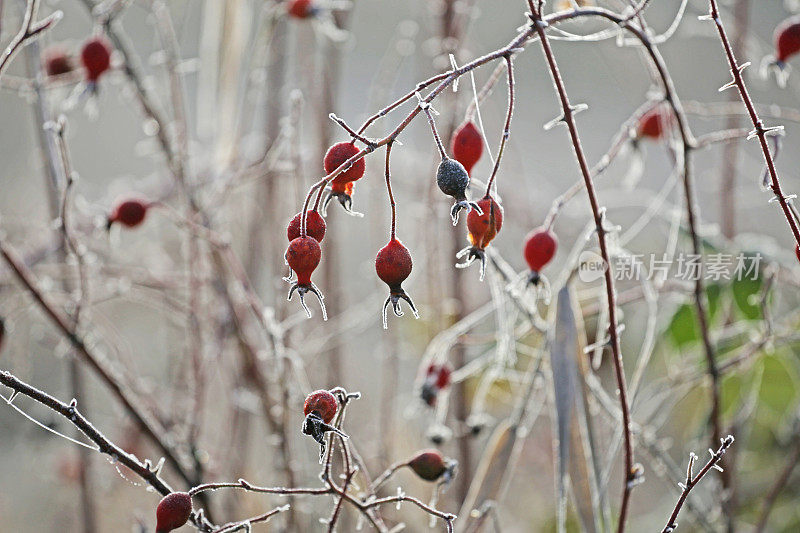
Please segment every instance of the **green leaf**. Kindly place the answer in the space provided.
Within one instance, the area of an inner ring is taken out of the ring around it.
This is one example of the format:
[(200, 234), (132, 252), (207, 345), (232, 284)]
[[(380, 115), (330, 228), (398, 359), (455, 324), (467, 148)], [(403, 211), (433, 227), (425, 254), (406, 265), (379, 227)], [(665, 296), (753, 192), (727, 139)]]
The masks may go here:
[(796, 389), (797, 377), (795, 373), (779, 356), (770, 355), (762, 358), (761, 362), (763, 375), (759, 395), (759, 399), (762, 406), (772, 411), (780, 418), (794, 405), (797, 393)]
[[(762, 316), (761, 308), (757, 300), (760, 295), (762, 284), (761, 279), (742, 279), (742, 280), (733, 280), (732, 285), (733, 298), (737, 308), (743, 317), (748, 320), (760, 320)], [(754, 301), (751, 303), (751, 296), (755, 296)]]

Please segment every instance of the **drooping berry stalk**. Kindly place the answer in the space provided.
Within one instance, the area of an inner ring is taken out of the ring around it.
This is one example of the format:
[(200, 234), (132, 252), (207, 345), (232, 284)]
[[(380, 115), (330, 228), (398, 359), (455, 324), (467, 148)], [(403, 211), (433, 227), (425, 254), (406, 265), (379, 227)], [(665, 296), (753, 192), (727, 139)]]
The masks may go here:
[(391, 222), (389, 242), (378, 252), (375, 262), (376, 273), (381, 280), (388, 285), (390, 293), (384, 303), (382, 312), (383, 328), (388, 330), (387, 309), (390, 303), (395, 315), (399, 317), (404, 316), (399, 304), (400, 299), (407, 301), (415, 318), (419, 318), (418, 312), (412, 300), (402, 287), (402, 283), (410, 276), (413, 264), (410, 252), (396, 237), (396, 222), (397, 214), (396, 205), (391, 186), (390, 157), (393, 143), (388, 143), (386, 147), (385, 172), (385, 179), (391, 210)]
[(508, 106), (506, 119), (498, 153), (495, 162), (490, 179), (488, 181), (485, 196), (488, 198), (492, 190), (492, 185), (496, 177), (508, 138), (510, 134), (510, 129), (514, 106), (514, 88), (513, 65), (513, 60), (510, 52), (505, 58), (507, 72), (508, 94)]

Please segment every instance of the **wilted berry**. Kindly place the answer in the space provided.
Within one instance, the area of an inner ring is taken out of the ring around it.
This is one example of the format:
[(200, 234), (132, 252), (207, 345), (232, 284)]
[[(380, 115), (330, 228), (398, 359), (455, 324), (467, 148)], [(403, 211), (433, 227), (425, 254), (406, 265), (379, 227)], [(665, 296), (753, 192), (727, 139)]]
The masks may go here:
[(471, 174), (471, 170), (481, 157), (483, 150), (483, 137), (473, 121), (470, 120), (465, 122), (455, 131), (451, 140), (451, 150), (454, 159), (463, 165), (468, 174)]
[[(326, 230), (326, 224), (324, 218), (315, 210), (309, 210), (306, 216), (306, 234), (321, 243), (324, 238)], [(295, 215), (288, 224), (287, 231), (287, 235), (289, 242), (300, 237), (302, 212)]]
[(420, 392), (421, 397), (426, 404), (432, 407), (435, 406), (439, 392), (447, 388), (450, 384), (452, 371), (450, 367), (446, 362), (442, 364), (430, 364), (425, 373), (424, 380), (421, 387)]
[(454, 198), (455, 202), (451, 209), (451, 217), (455, 226), (457, 224), (459, 211), (462, 209), (475, 209), (479, 212), (482, 212), (479, 206), (474, 202), (468, 201), (466, 197), (466, 190), (470, 183), (470, 178), (468, 172), (462, 164), (454, 159), (444, 158), (437, 169), (437, 184), (442, 192)]
[(109, 69), (111, 64), (110, 60), (112, 48), (107, 39), (103, 36), (95, 36), (86, 41), (83, 45), (81, 52), (81, 61), (86, 71), (86, 80), (91, 84), (96, 84), (101, 75)]
[(48, 76), (56, 76), (68, 73), (74, 70), (75, 67), (71, 57), (64, 49), (58, 46), (52, 46), (45, 50), (43, 61), (44, 69)]
[(484, 279), (486, 267), (485, 249), (499, 232), (502, 227), (503, 219), (503, 209), (490, 195), (477, 202), (482, 211), (481, 213), (474, 210), (469, 212), (467, 217), (468, 239), (472, 245), (458, 252), (457, 260), (466, 256), (465, 263), (456, 264), (457, 268), (464, 268), (470, 265), (474, 260), (479, 259), (481, 264), (480, 279)]
[(313, 0), (290, 0), (287, 4), (287, 11), (290, 16), (300, 19), (304, 19), (314, 15), (318, 9), (313, 4)]
[(107, 229), (109, 229), (113, 223), (117, 222), (129, 228), (135, 227), (141, 224), (144, 220), (151, 203), (142, 198), (137, 197), (119, 198), (115, 203), (107, 220)]
[(533, 230), (527, 237), (524, 248), (524, 257), (531, 271), (529, 278), (529, 282), (536, 284), (540, 279), (539, 273), (544, 266), (551, 261), (555, 254), (557, 247), (557, 237), (548, 229), (541, 227)]
[(291, 300), (293, 293), (297, 291), (301, 300), (301, 304), (310, 318), (311, 314), (304, 301), (304, 297), (307, 292), (311, 292), (316, 295), (322, 308), (323, 319), (328, 320), (322, 294), (316, 286), (311, 281), (311, 275), (319, 264), (321, 257), (321, 250), (319, 242), (314, 238), (307, 236), (297, 238), (291, 241), (286, 251), (285, 258), (289, 266), (297, 276), (297, 280), (290, 289), (287, 299)]
[(306, 397), (303, 410), (305, 417), (302, 428), (302, 432), (313, 437), (320, 445), (320, 458), (322, 458), (325, 448), (325, 433), (332, 431), (346, 438), (347, 436), (330, 424), (333, 420), (338, 410), (338, 402), (336, 398), (330, 391), (324, 390), (318, 390), (311, 393)]
[(191, 496), (185, 492), (173, 492), (164, 497), (159, 503), (156, 510), (157, 523), (156, 528), (156, 533), (166, 533), (185, 525), (191, 516), (192, 510), (192, 503)]
[(457, 464), (455, 460), (444, 458), (438, 450), (432, 449), (422, 451), (413, 457), (407, 464), (412, 471), (425, 481), (436, 481), (441, 480), (442, 483), (447, 483), (454, 477)]
[(415, 317), (419, 319), (419, 315), (411, 299), (400, 285), (406, 280), (412, 271), (412, 258), (407, 248), (398, 240), (393, 238), (378, 252), (375, 262), (376, 273), (381, 280), (389, 286), (390, 293), (384, 304), (382, 313), (384, 330), (388, 328), (387, 317), (387, 309), (390, 303), (396, 316), (401, 317), (403, 313), (400, 308), (399, 301), (404, 300), (408, 303)]
[[(348, 214), (357, 214), (352, 211), (352, 183), (363, 177), (366, 167), (365, 160), (361, 158), (353, 163), (349, 168), (338, 175), (330, 182), (330, 192), (324, 203), (325, 207), (335, 196)], [(351, 142), (340, 142), (330, 147), (324, 158), (324, 169), (326, 174), (330, 174), (351, 158), (361, 151)]]

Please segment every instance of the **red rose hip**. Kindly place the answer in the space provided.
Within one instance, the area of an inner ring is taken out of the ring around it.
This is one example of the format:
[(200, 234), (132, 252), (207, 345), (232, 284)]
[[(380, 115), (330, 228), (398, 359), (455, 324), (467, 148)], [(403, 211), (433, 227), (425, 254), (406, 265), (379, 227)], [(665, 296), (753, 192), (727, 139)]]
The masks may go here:
[(453, 460), (444, 458), (438, 450), (432, 449), (420, 452), (407, 463), (407, 466), (418, 476), (423, 480), (431, 482), (441, 480), (446, 483), (453, 477), (457, 463)]
[(480, 211), (472, 210), (467, 215), (468, 239), (471, 245), (459, 251), (456, 257), (459, 259), (466, 256), (465, 261), (456, 265), (457, 268), (466, 268), (476, 259), (480, 260), (481, 267), (480, 272), (480, 280), (484, 280), (486, 267), (485, 249), (495, 237), (502, 227), (503, 219), (503, 208), (489, 195), (480, 200), (478, 204)]
[(106, 38), (102, 36), (97, 36), (91, 38), (84, 43), (81, 52), (81, 61), (86, 71), (86, 78), (88, 82), (93, 84), (97, 82), (101, 75), (107, 71), (110, 67), (111, 51), (112, 49), (110, 44)]
[(455, 131), (451, 140), (451, 150), (454, 159), (463, 165), (467, 172), (471, 174), (471, 170), (481, 157), (483, 150), (483, 137), (473, 121), (470, 120), (465, 122)]
[(156, 528), (156, 533), (166, 533), (185, 525), (191, 516), (192, 510), (192, 502), (191, 497), (188, 493), (182, 492), (174, 492), (161, 499), (156, 510), (157, 523)]
[(543, 228), (537, 228), (530, 233), (526, 239), (524, 247), (524, 257), (531, 271), (529, 278), (529, 282), (536, 284), (540, 279), (539, 273), (543, 267), (551, 261), (555, 254), (557, 247), (557, 238), (549, 229)]
[[(309, 210), (306, 216), (306, 230), (307, 236), (311, 237), (321, 243), (323, 241), (326, 231), (326, 224), (324, 218), (315, 210)], [(289, 223), (287, 230), (287, 235), (289, 242), (299, 237), (301, 232), (301, 222), (302, 212), (296, 214)]]
[(314, 238), (307, 236), (296, 238), (290, 242), (285, 255), (286, 261), (291, 269), (297, 276), (297, 280), (292, 286), (288, 294), (287, 300), (291, 300), (293, 294), (296, 290), (300, 297), (302, 307), (310, 319), (311, 313), (304, 301), (304, 297), (307, 292), (313, 293), (319, 300), (324, 321), (328, 319), (321, 292), (311, 281), (311, 276), (321, 260), (321, 248), (319, 242)]
[(151, 203), (143, 198), (135, 197), (117, 199), (107, 220), (107, 229), (109, 229), (113, 223), (117, 222), (128, 228), (133, 228), (139, 226), (145, 219)]
[(334, 395), (330, 392), (326, 390), (318, 390), (309, 394), (305, 399), (303, 411), (306, 416), (313, 414), (317, 416), (327, 424), (331, 423), (338, 410), (338, 403)]
[[(333, 198), (337, 198), (348, 214), (359, 216), (360, 214), (352, 211), (352, 199), (353, 183), (363, 177), (366, 167), (364, 159), (360, 158), (349, 167), (331, 180), (329, 193), (324, 203), (323, 212), (325, 212), (327, 206)], [(340, 142), (330, 147), (325, 155), (323, 164), (326, 174), (330, 174), (361, 151), (351, 142)]]
[(393, 238), (377, 254), (375, 262), (376, 273), (381, 280), (388, 285), (390, 293), (384, 304), (382, 315), (384, 329), (388, 329), (387, 308), (391, 304), (395, 315), (399, 317), (404, 316), (399, 304), (400, 299), (407, 301), (415, 318), (420, 318), (413, 302), (404, 290), (401, 285), (409, 276), (412, 270), (412, 259), (409, 251), (399, 240)]

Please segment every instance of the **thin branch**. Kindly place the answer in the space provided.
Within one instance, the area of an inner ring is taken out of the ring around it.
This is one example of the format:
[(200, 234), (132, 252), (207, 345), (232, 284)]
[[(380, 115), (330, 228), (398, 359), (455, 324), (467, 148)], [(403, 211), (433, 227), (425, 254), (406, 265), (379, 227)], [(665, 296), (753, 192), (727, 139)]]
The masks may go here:
[(62, 11), (56, 11), (47, 17), (39, 21), (35, 21), (38, 11), (40, 0), (28, 0), (21, 28), (0, 57), (0, 76), (1, 78), (14, 56), (25, 46), (27, 42), (38, 37), (45, 31), (53, 27), (63, 16)]
[(662, 533), (670, 533), (674, 531), (678, 525), (676, 521), (679, 513), (690, 492), (712, 468), (718, 468), (718, 464), (727, 450), (734, 443), (734, 437), (730, 435), (720, 440), (720, 446), (716, 451), (710, 450), (711, 457), (702, 469), (695, 475), (693, 473), (693, 466), (698, 456), (691, 454), (690, 456), (685, 483), (681, 484), (682, 492), (669, 519), (667, 524), (662, 531)]
[[(601, 256), (606, 265), (611, 266), (606, 240), (607, 231), (604, 225), (604, 212), (599, 205), (591, 175), (581, 143), (574, 117), (574, 108), (569, 100), (568, 95), (545, 30), (546, 26), (540, 11), (535, 11), (530, 1), (532, 24), (539, 36), (547, 63), (560, 100), (563, 115), (562, 119), (567, 125), (578, 164), (584, 179), (596, 228)], [(624, 441), (625, 445), (624, 462), (625, 468), (623, 493), (618, 528), (619, 533), (623, 533), (631, 491), (637, 480), (640, 471), (634, 468), (633, 444), (631, 434), (631, 423), (623, 363), (618, 333), (616, 298), (613, 276), (610, 268), (606, 268), (604, 273), (608, 308), (609, 330), (610, 344), (612, 349), (615, 374), (619, 393), (622, 416)]]

